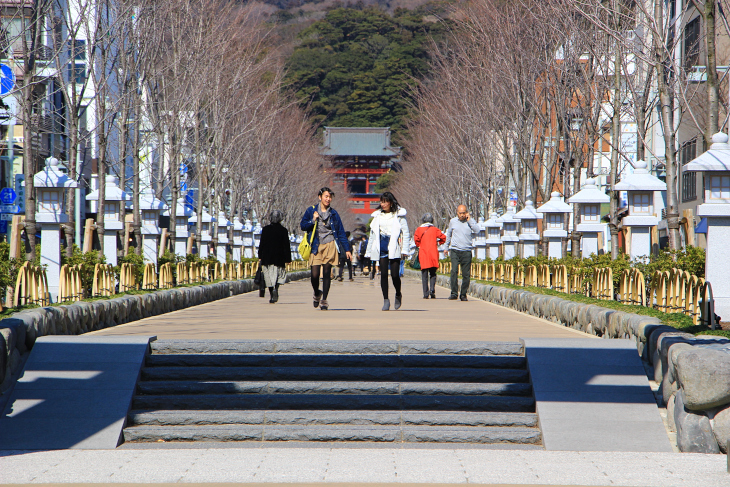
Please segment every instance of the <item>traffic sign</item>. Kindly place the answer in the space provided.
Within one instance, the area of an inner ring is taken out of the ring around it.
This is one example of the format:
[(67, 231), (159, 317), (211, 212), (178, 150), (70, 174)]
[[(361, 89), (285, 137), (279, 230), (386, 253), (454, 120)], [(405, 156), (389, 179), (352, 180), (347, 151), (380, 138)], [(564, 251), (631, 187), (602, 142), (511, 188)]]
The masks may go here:
[(8, 225), (7, 221), (4, 221), (0, 220), (0, 233), (6, 234), (7, 232), (8, 234)]
[(183, 192), (187, 191), (188, 187), (186, 182), (182, 181), (180, 187), (180, 191), (184, 191)]
[(0, 64), (0, 95), (4, 96), (9, 93), (14, 89), (15, 85), (15, 76), (13, 72), (11, 67), (5, 64)]
[(0, 221), (12, 221), (12, 218), (16, 215), (12, 214), (4, 213), (0, 213)]
[(12, 205), (0, 204), (0, 213), (19, 213), (19, 206), (17, 205)]
[(0, 190), (0, 203), (6, 205), (12, 205), (15, 201), (17, 197), (17, 193), (11, 188), (7, 187)]

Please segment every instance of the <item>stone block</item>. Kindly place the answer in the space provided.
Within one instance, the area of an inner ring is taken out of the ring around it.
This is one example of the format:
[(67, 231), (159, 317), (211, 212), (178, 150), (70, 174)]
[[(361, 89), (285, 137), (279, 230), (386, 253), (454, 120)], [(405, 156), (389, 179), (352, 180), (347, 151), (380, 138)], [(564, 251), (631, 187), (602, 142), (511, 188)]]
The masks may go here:
[(714, 434), (720, 450), (724, 453), (728, 453), (728, 444), (730, 444), (730, 407), (726, 407), (715, 414), (713, 420), (711, 421)]
[(683, 389), (685, 406), (691, 410), (704, 410), (725, 405), (730, 403), (730, 354), (714, 350), (696, 348), (679, 353), (676, 360), (676, 369), (679, 385)]
[(709, 418), (705, 414), (692, 412), (686, 408), (683, 396), (683, 392), (679, 391), (676, 395), (674, 413), (674, 417), (677, 433), (677, 444), (680, 451), (691, 453), (720, 453), (719, 446), (715, 438)]
[(669, 401), (666, 401), (667, 407), (666, 406), (667, 418), (667, 423), (668, 429), (672, 432), (676, 432), (675, 414), (676, 398), (676, 392), (670, 396)]

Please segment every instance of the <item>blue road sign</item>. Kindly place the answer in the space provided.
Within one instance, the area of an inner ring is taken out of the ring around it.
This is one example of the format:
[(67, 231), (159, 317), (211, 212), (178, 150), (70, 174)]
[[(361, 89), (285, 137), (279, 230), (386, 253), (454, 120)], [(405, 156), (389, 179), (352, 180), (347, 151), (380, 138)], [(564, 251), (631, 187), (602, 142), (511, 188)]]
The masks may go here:
[(184, 175), (185, 174), (187, 174), (188, 170), (188, 166), (184, 163), (180, 163), (179, 168), (180, 173)]
[(181, 182), (180, 189), (182, 191), (187, 191), (188, 187), (187, 183), (185, 182)]
[(8, 233), (8, 222), (6, 221), (0, 221), (0, 233), (4, 234)]
[(5, 64), (0, 64), (0, 95), (4, 96), (9, 93), (14, 89), (15, 85), (15, 77), (11, 67)]
[(19, 206), (17, 205), (10, 205), (0, 204), (0, 213), (18, 213), (19, 211)]
[(0, 203), (7, 205), (12, 205), (15, 201), (17, 197), (17, 193), (11, 188), (3, 188), (0, 192)]

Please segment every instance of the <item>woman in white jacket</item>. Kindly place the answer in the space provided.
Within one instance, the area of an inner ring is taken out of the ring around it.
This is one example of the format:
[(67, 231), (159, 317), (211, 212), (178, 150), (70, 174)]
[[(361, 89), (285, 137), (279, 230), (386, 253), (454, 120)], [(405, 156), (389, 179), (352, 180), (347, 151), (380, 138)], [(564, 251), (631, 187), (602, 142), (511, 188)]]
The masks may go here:
[(371, 214), (373, 218), (370, 224), (370, 236), (366, 256), (370, 256), (371, 262), (379, 262), (381, 273), (381, 287), (384, 300), (383, 311), (390, 310), (388, 271), (390, 272), (395, 292), (395, 310), (399, 309), (402, 303), (401, 282), (399, 273), (400, 261), (409, 247), (410, 237), (407, 223), (405, 219), (406, 210), (399, 207), (397, 200), (391, 192), (384, 192), (380, 197), (380, 208)]

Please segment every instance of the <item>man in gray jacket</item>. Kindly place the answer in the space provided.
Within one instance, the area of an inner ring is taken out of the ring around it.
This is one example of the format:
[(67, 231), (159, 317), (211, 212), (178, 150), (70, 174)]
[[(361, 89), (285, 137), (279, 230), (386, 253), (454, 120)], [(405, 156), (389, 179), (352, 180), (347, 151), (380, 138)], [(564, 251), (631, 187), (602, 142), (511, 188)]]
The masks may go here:
[[(443, 253), (447, 257), (451, 252), (451, 291), (450, 300), (455, 300), (459, 298), (463, 301), (467, 301), (467, 294), (469, 287), (473, 245), (472, 242), (472, 233), (479, 233), (479, 227), (477, 223), (470, 216), (465, 205), (459, 205), (457, 209), (457, 217), (451, 218), (446, 234), (446, 244), (447, 250)], [(461, 289), (461, 293), (457, 295), (458, 291), (458, 269), (461, 265), (462, 282)]]

